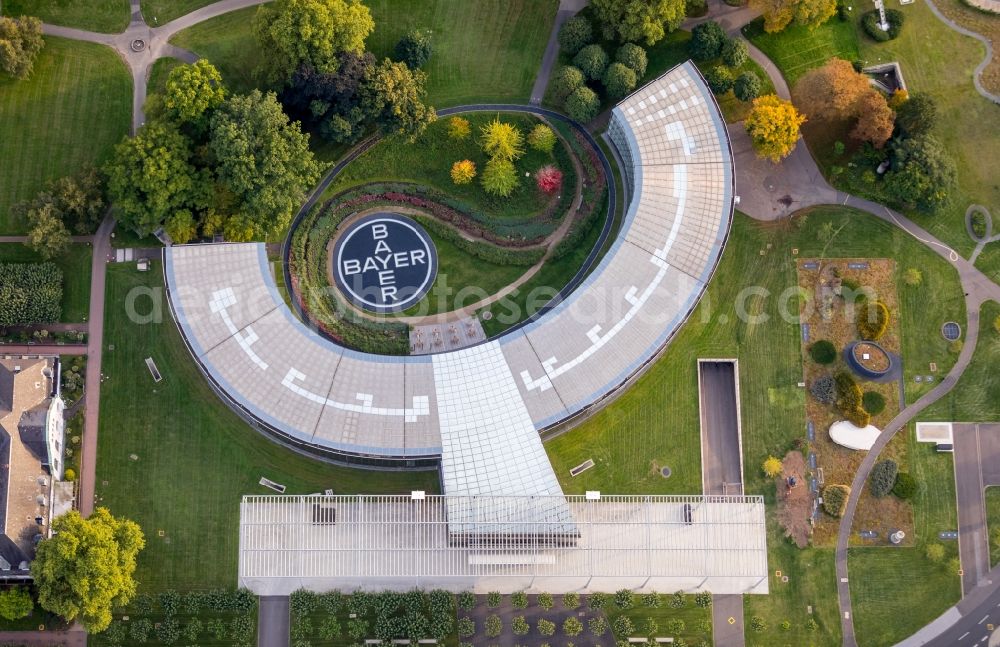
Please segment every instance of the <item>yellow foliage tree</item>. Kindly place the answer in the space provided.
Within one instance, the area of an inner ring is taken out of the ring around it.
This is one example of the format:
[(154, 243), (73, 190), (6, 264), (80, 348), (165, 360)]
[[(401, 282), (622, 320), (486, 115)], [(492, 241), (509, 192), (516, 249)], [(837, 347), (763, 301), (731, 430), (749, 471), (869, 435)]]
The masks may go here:
[(477, 173), (475, 163), (470, 160), (466, 159), (454, 163), (451, 170), (451, 177), (454, 183), (458, 185), (466, 184), (470, 183)]
[(893, 92), (892, 96), (888, 99), (888, 106), (894, 110), (898, 110), (902, 104), (906, 102), (909, 98), (908, 91), (904, 89), (900, 88)]
[(826, 22), (836, 11), (836, 0), (750, 0), (750, 6), (761, 11), (765, 20), (764, 27), (766, 32), (771, 33), (783, 30), (794, 20), (795, 24), (807, 26), (812, 29)]
[(754, 149), (758, 156), (777, 163), (792, 152), (799, 138), (799, 128), (806, 120), (789, 101), (785, 101), (774, 95), (767, 95), (754, 100), (752, 109), (745, 122), (745, 128), (751, 139)]
[(762, 468), (765, 474), (770, 478), (774, 478), (780, 475), (782, 471), (782, 461), (778, 458), (770, 455), (763, 463)]
[(497, 116), (493, 121), (482, 127), (481, 132), (481, 142), (484, 150), (491, 158), (513, 162), (524, 154), (524, 137), (519, 128), (511, 123), (501, 122)]
[(448, 134), (450, 138), (457, 140), (462, 140), (466, 138), (470, 135), (471, 131), (470, 123), (467, 119), (457, 116), (452, 116), (448, 122)]

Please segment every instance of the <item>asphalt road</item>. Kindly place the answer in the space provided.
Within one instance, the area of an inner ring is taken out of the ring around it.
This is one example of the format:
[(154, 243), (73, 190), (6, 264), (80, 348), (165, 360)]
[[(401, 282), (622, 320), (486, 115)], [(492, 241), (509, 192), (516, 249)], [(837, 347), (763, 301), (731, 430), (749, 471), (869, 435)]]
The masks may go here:
[(258, 647), (288, 647), (290, 640), (289, 596), (260, 596), (259, 601), (258, 628)]
[(975, 424), (953, 424), (955, 451), (954, 455), (960, 553), (963, 572), (962, 577), (963, 595), (974, 589), (989, 570), (989, 551), (983, 495), (984, 486), (982, 469), (984, 456), (981, 452), (979, 427)]

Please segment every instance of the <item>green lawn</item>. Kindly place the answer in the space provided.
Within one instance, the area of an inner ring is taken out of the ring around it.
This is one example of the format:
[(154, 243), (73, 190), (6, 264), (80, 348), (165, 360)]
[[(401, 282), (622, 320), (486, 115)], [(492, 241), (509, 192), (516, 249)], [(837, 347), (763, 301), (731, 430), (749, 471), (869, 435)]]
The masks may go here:
[(147, 85), (147, 95), (154, 93), (164, 92), (168, 76), (173, 69), (183, 64), (183, 61), (172, 57), (164, 57), (156, 60), (152, 67)]
[(113, 50), (96, 44), (46, 37), (46, 45), (36, 61), (32, 77), (25, 82), (5, 78), (0, 80), (0, 158), (7, 161), (0, 165), (0, 234), (24, 233), (24, 224), (13, 221), (8, 209), (15, 203), (32, 197), (50, 181), (76, 172), (86, 165), (102, 163), (109, 155), (114, 145), (129, 131), (131, 115), (131, 78), (123, 63)]
[(4, 14), (9, 16), (30, 15), (40, 18), (43, 22), (105, 33), (119, 33), (125, 30), (130, 20), (130, 11), (129, 0), (4, 0), (2, 9)]
[[(137, 521), (146, 533), (147, 547), (140, 556), (137, 574), (142, 592), (236, 586), (238, 507), (241, 495), (271, 493), (257, 483), (263, 475), (287, 486), (289, 494), (308, 493), (331, 488), (338, 493), (397, 493), (417, 489), (438, 491), (437, 473), (369, 472), (338, 467), (306, 458), (269, 441), (230, 411), (208, 386), (182, 342), (165, 303), (160, 302), (163, 322), (144, 325), (132, 323), (126, 313), (126, 297), (133, 288), (151, 288), (162, 298), (162, 278), (159, 263), (154, 263), (153, 272), (139, 273), (130, 265), (110, 266), (108, 277), (105, 342), (99, 446), (97, 495), (100, 504)], [(165, 380), (154, 386), (143, 359), (152, 356)], [(149, 313), (150, 302), (140, 298), (135, 309)]]
[[(52, 260), (63, 272), (64, 282), (61, 323), (79, 323), (87, 321), (89, 313), (90, 288), (92, 249), (89, 244), (73, 244), (65, 255)], [(12, 244), (0, 244), (0, 263), (19, 262), (39, 263), (44, 261), (36, 253), (19, 243)]]
[[(647, 608), (642, 605), (641, 596), (636, 595), (633, 608), (622, 611), (612, 603), (605, 610), (610, 626), (620, 616), (625, 615), (631, 620), (635, 630), (634, 635), (643, 635), (647, 619), (652, 619), (658, 624), (658, 631), (653, 635), (660, 636), (672, 636), (676, 639), (684, 640), (688, 645), (700, 645), (704, 640), (708, 644), (712, 644), (711, 608), (702, 608), (697, 606), (693, 595), (684, 595), (684, 606), (679, 608), (670, 607), (671, 596), (665, 594), (659, 608)], [(684, 630), (673, 635), (667, 628), (669, 622), (677, 620), (684, 622)], [(626, 641), (628, 636), (616, 636), (618, 641)]]
[(919, 420), (994, 422), (1000, 421), (1000, 409), (997, 405), (1000, 400), (1000, 371), (996, 370), (1000, 362), (1000, 336), (994, 327), (994, 322), (1000, 315), (1000, 305), (991, 301), (983, 305), (980, 314), (980, 327), (978, 343), (973, 359), (954, 388), (920, 415)]
[(850, 61), (859, 59), (858, 37), (853, 22), (844, 22), (834, 17), (818, 28), (812, 29), (802, 26), (792, 25), (777, 33), (769, 34), (763, 31), (763, 19), (759, 18), (742, 28), (743, 34), (768, 56), (780, 68), (790, 86), (809, 69), (822, 66), (830, 57), (837, 57)]
[(155, 27), (166, 23), (216, 1), (217, 0), (141, 0), (141, 9), (143, 17), (147, 24)]
[(1000, 487), (993, 486), (985, 488), (985, 501), (987, 525), (990, 551), (990, 563), (991, 567), (1000, 563), (1000, 544), (993, 539), (995, 533), (1000, 532)]
[[(557, 0), (426, 0), (419, 2), (404, 0), (372, 0), (366, 3), (371, 10), (377, 28), (367, 41), (367, 47), (379, 57), (390, 56), (396, 43), (405, 32), (412, 28), (430, 29), (433, 34), (434, 53), (425, 70), (428, 74), (428, 101), (437, 108), (476, 102), (527, 102), (537, 73), (558, 5)], [(219, 67), (229, 87), (238, 92), (254, 87), (253, 71), (261, 57), (251, 33), (251, 19), (256, 9), (252, 8), (227, 14), (180, 32), (170, 41), (206, 57)]]
[[(773, 502), (774, 487), (757, 468), (768, 454), (783, 455), (805, 432), (804, 391), (796, 387), (802, 376), (799, 327), (796, 320), (785, 321), (781, 313), (796, 306), (781, 293), (798, 285), (791, 248), (799, 249), (798, 257), (888, 257), (904, 259), (924, 269), (924, 285), (911, 295), (900, 285), (904, 361), (912, 354), (917, 362), (950, 360), (936, 345), (943, 311), (961, 309), (960, 302), (929, 305), (961, 291), (956, 272), (923, 245), (884, 222), (852, 210), (830, 207), (811, 210), (802, 226), (797, 219), (779, 224), (762, 224), (737, 215), (726, 251), (704, 299), (659, 361), (620, 398), (571, 431), (546, 443), (548, 453), (564, 491), (572, 494), (591, 489), (628, 493), (689, 493), (701, 491), (699, 420), (696, 359), (700, 357), (736, 357), (740, 361), (745, 490)], [(840, 644), (832, 549), (794, 549), (771, 519), (769, 523), (769, 560), (772, 570), (781, 570), (791, 578), (788, 584), (772, 579), (770, 596), (747, 596), (745, 614), (762, 616), (770, 629), (751, 638), (761, 644)], [(736, 315), (738, 305), (750, 313), (767, 315), (767, 320), (748, 324)], [(569, 469), (591, 457), (597, 466), (574, 478), (569, 476)], [(740, 293), (749, 286), (765, 287), (769, 296), (742, 300)], [(823, 241), (818, 233), (827, 221), (839, 232), (830, 242)], [(805, 631), (809, 604), (821, 629), (815, 633)], [(663, 480), (657, 468), (670, 466), (674, 475)], [(789, 633), (778, 628), (786, 618), (793, 625)], [(929, 317), (927, 307), (942, 308)], [(892, 585), (884, 581), (872, 587)]]
[[(976, 261), (976, 267), (989, 277), (995, 282), (1000, 283), (1000, 242), (995, 242), (986, 245), (979, 256)], [(1000, 227), (1000, 216), (998, 216), (995, 221)]]
[(849, 571), (855, 627), (859, 644), (873, 647), (892, 645), (917, 631), (961, 599), (960, 579), (952, 559), (958, 556), (956, 541), (943, 542), (947, 554), (938, 564), (928, 559), (925, 552), (928, 543), (936, 542), (940, 531), (957, 529), (956, 499), (952, 455), (937, 453), (931, 444), (916, 442), (912, 424), (903, 433), (908, 433), (910, 472), (920, 484), (914, 503), (916, 546), (901, 548), (887, 546), (849, 549)]

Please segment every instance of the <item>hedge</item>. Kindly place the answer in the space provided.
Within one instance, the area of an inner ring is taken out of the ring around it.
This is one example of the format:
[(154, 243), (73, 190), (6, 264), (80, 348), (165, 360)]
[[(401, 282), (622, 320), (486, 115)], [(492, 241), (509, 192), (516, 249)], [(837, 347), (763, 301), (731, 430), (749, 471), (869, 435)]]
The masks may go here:
[(831, 516), (838, 518), (842, 516), (846, 508), (851, 491), (850, 486), (839, 484), (833, 484), (825, 486), (822, 493), (824, 511)]
[(898, 465), (893, 459), (885, 459), (875, 464), (873, 468), (869, 480), (869, 485), (872, 495), (877, 498), (883, 497), (890, 493), (895, 485), (898, 473)]
[(885, 398), (880, 393), (873, 391), (868, 391), (863, 394), (862, 402), (862, 406), (865, 411), (872, 415), (876, 415), (884, 411), (886, 404)]
[(837, 354), (837, 350), (833, 343), (828, 340), (823, 339), (815, 342), (809, 347), (809, 353), (811, 358), (816, 362), (820, 364), (827, 365), (832, 363), (836, 360)]
[(911, 499), (916, 493), (918, 485), (916, 479), (908, 473), (900, 471), (897, 475), (895, 484), (891, 490), (894, 495), (901, 499), (906, 500)]
[(877, 341), (882, 338), (886, 331), (890, 320), (890, 314), (887, 307), (883, 302), (879, 301), (873, 302), (867, 301), (859, 306), (856, 321), (859, 334), (862, 339), (869, 341)]
[(39, 324), (58, 321), (62, 313), (61, 304), (63, 296), (63, 273), (54, 263), (22, 263), (0, 264), (0, 327)]
[(862, 17), (862, 26), (867, 35), (877, 42), (883, 42), (897, 38), (900, 32), (904, 20), (904, 16), (900, 11), (892, 9), (886, 9), (886, 21), (889, 27), (888, 30), (883, 31), (878, 24), (880, 20), (879, 12), (876, 10), (867, 11)]

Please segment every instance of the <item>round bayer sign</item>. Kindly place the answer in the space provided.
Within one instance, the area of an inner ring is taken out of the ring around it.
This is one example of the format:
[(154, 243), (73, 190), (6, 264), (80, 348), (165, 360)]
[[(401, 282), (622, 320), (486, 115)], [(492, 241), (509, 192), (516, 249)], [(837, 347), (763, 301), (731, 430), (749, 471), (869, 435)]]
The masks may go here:
[(437, 270), (436, 250), (425, 230), (413, 220), (396, 214), (379, 213), (362, 218), (347, 228), (338, 239), (334, 249), (334, 277), (339, 287), (350, 300), (358, 306), (369, 311), (381, 313), (400, 311), (418, 302), (433, 285)]

